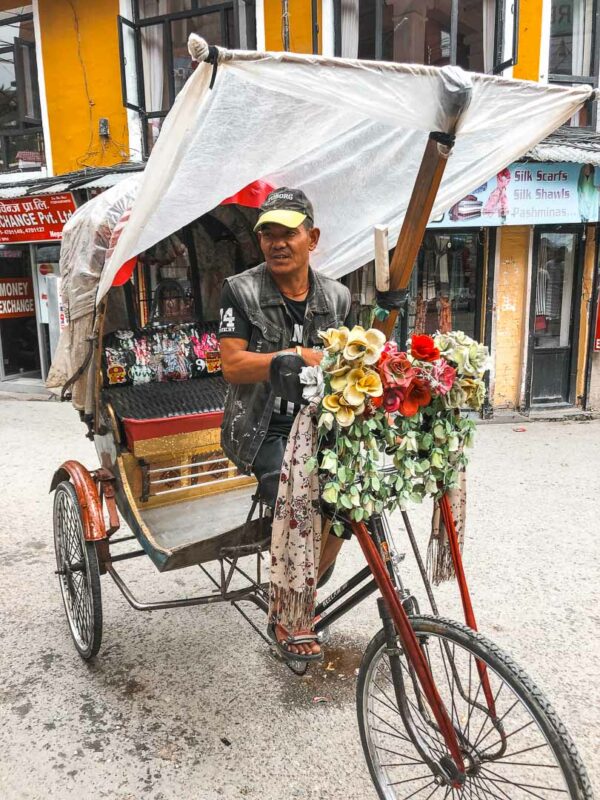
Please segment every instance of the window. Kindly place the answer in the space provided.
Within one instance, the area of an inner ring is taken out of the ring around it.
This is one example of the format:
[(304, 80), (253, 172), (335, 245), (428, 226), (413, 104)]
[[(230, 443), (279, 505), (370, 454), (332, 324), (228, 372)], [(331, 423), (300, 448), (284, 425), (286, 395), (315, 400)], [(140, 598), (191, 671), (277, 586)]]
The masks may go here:
[(32, 5), (21, 5), (9, 10), (0, 11), (0, 170), (21, 169), (39, 169), (44, 163), (44, 154), (40, 104), (37, 77)]
[[(552, 0), (549, 58), (549, 78), (550, 82), (571, 84), (582, 83), (591, 83), (597, 86), (597, 62), (595, 50), (595, 33), (597, 25), (597, 4), (590, 0)], [(570, 126), (583, 127), (594, 127), (595, 108), (591, 102), (576, 114), (570, 121)]]
[(187, 42), (190, 32), (198, 33), (210, 44), (232, 48), (240, 46), (255, 47), (255, 29), (254, 0), (147, 0), (134, 0), (133, 21), (119, 17), (121, 57), (123, 67), (122, 80), (124, 105), (140, 114), (143, 126), (144, 154), (148, 155), (159, 135), (162, 122), (172, 105), (175, 98), (193, 71), (193, 65), (187, 49)]
[(498, 73), (515, 63), (518, 3), (505, 0), (425, 0), (418, 2), (411, 0), (337, 0), (335, 7), (338, 55), (370, 59), (441, 66), (454, 63), (470, 71)]
[(401, 324), (401, 341), (405, 341), (409, 333), (423, 333), (432, 334), (438, 331), (461, 330), (477, 340), (480, 335), (480, 318), (483, 265), (483, 249), (479, 231), (457, 233), (453, 232), (443, 233), (428, 231), (418, 255), (409, 286), (408, 312)]

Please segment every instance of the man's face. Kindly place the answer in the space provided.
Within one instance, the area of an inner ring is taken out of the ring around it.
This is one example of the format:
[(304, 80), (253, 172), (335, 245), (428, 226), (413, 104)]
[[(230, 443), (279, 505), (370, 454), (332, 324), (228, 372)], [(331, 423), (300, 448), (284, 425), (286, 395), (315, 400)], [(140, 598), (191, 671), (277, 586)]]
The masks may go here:
[(275, 223), (268, 223), (263, 225), (258, 233), (259, 242), (268, 268), (276, 275), (287, 276), (307, 267), (310, 257), (310, 252), (314, 250), (319, 240), (320, 231), (316, 228), (306, 229), (303, 224), (296, 228), (291, 228)]

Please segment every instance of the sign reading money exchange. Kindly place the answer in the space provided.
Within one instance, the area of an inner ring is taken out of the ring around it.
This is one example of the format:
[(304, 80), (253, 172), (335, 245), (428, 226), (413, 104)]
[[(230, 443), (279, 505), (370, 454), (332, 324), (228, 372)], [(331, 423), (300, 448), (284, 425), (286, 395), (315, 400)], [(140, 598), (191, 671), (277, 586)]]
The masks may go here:
[(541, 163), (513, 164), (463, 198), (444, 214), (430, 221), (429, 227), (474, 227), (512, 225), (530, 225), (593, 222), (599, 220), (600, 184), (600, 168), (589, 165), (562, 163)]

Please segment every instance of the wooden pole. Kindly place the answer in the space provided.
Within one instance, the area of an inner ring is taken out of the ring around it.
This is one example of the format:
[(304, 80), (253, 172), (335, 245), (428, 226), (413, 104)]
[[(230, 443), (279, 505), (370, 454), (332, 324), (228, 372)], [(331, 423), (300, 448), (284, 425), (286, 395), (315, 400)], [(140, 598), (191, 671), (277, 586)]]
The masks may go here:
[[(420, 248), (431, 212), (446, 166), (452, 145), (452, 138), (448, 137), (448, 143), (439, 143), (437, 134), (430, 134), (416, 179), (400, 234), (394, 251), (390, 268), (389, 288), (393, 291), (407, 289), (416, 257)], [(395, 326), (398, 312), (393, 309), (385, 320), (375, 320), (374, 326), (385, 333), (386, 338), (390, 338)]]

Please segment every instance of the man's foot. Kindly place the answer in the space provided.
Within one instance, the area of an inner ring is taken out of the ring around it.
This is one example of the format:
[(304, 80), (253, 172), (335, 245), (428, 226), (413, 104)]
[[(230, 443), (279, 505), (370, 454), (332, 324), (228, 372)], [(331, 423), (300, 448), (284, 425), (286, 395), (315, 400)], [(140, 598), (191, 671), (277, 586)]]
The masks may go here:
[(305, 629), (296, 631), (291, 634), (282, 626), (278, 624), (275, 627), (275, 635), (280, 646), (287, 652), (293, 655), (310, 656), (317, 656), (321, 655), (321, 650), (320, 646), (316, 640), (294, 643), (288, 641), (288, 638), (296, 638), (301, 639), (304, 637), (310, 637), (314, 636), (313, 630)]

